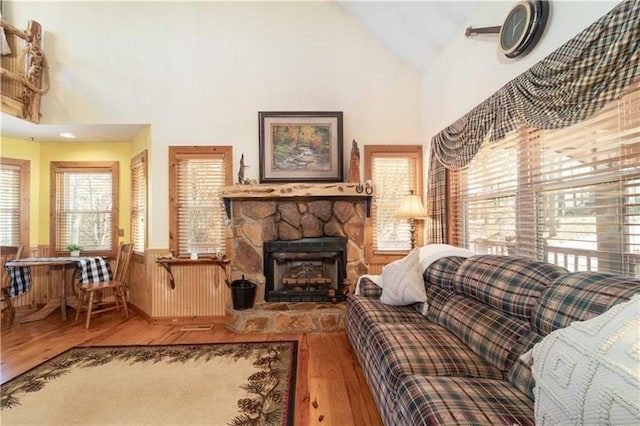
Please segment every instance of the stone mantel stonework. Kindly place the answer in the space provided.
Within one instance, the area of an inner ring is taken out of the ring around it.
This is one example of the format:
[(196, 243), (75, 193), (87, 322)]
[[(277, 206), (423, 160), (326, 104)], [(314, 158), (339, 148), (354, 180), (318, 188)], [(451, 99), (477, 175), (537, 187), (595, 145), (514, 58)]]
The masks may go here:
[(230, 220), (228, 234), (232, 242), (231, 273), (233, 279), (244, 277), (257, 285), (256, 304), (264, 304), (265, 278), (263, 269), (264, 261), (264, 243), (279, 240), (290, 241), (304, 238), (327, 237), (347, 237), (347, 277), (344, 285), (355, 283), (356, 279), (368, 270), (365, 258), (365, 225), (367, 221), (367, 207), (372, 197), (373, 189), (362, 184), (359, 189), (356, 184), (337, 183), (331, 184), (240, 185), (222, 188), (222, 195), (228, 203), (228, 212)]

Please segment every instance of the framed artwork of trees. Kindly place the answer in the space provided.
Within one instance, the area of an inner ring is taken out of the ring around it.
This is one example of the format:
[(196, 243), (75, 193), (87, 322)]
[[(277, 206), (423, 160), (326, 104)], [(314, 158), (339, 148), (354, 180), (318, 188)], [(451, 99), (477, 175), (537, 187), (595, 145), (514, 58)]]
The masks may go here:
[(343, 178), (343, 112), (259, 112), (259, 137), (260, 183), (279, 182), (341, 182)]

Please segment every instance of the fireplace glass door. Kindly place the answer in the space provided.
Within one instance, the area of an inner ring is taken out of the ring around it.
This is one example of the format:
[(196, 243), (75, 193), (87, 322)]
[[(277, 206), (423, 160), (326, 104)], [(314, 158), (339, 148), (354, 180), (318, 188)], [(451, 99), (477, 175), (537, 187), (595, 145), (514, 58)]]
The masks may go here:
[(265, 298), (266, 302), (294, 302), (309, 301), (322, 302), (334, 299), (343, 300), (342, 287), (345, 274), (346, 244), (346, 239), (342, 237), (326, 237), (322, 238), (309, 238), (291, 241), (277, 241), (265, 243), (265, 261), (264, 270), (266, 279)]

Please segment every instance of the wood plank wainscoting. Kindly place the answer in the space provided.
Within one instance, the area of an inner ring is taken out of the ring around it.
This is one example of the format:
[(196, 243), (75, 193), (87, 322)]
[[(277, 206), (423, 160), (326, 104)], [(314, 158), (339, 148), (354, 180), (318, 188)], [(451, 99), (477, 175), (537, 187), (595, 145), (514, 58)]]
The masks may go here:
[(374, 263), (369, 263), (368, 266), (368, 274), (375, 275), (379, 275), (382, 273), (382, 269), (385, 265), (386, 264)]
[[(32, 280), (31, 290), (24, 293), (12, 299), (13, 304), (18, 314), (30, 310), (34, 310), (37, 304), (45, 304), (54, 297), (58, 296), (59, 292), (57, 286), (53, 286), (53, 282), (60, 279), (60, 273), (46, 266), (34, 267), (30, 268)], [(49, 246), (42, 246), (34, 248), (30, 248), (27, 253), (23, 253), (21, 257), (44, 257), (49, 256)]]
[(168, 249), (151, 249), (146, 251), (144, 257), (138, 255), (134, 256), (131, 272), (129, 288), (130, 292), (130, 303), (143, 315), (150, 321), (174, 321), (205, 320), (209, 317), (219, 317), (224, 316), (226, 307), (230, 299), (230, 291), (226, 285), (224, 273), (217, 265), (205, 264), (173, 265), (172, 270), (176, 284), (175, 289), (170, 289), (168, 272), (156, 262), (158, 258), (170, 254)]

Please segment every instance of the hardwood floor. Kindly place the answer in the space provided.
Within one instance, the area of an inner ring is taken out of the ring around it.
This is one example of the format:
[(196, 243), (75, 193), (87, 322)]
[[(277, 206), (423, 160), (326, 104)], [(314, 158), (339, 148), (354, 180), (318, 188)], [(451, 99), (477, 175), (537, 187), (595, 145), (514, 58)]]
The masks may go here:
[(204, 343), (273, 340), (297, 340), (299, 344), (295, 416), (297, 425), (347, 426), (352, 425), (383, 425), (366, 382), (345, 333), (266, 334), (256, 335), (242, 335), (225, 330), (222, 319), (209, 331), (182, 331), (184, 324), (151, 324), (133, 312), (130, 320), (124, 320), (120, 312), (114, 311), (92, 317), (91, 329), (85, 330), (83, 320), (73, 321), (73, 311), (68, 321), (62, 323), (58, 310), (43, 320), (12, 326), (2, 325), (1, 338), (1, 360), (0, 379), (3, 383), (56, 355), (74, 346), (170, 344), (177, 343)]

